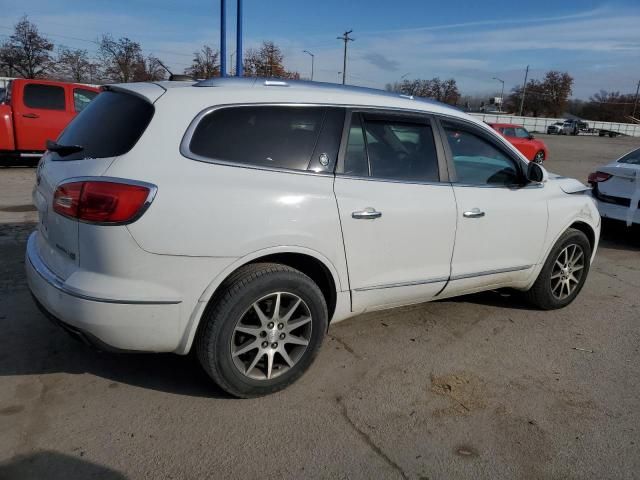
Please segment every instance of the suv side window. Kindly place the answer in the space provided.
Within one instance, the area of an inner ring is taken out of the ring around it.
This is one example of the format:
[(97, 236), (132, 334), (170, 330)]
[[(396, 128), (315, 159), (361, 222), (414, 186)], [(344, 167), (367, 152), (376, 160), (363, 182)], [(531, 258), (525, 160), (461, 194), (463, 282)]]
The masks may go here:
[(327, 108), (321, 107), (281, 106), (239, 106), (219, 109), (205, 115), (194, 129), (189, 146), (190, 152), (205, 159), (217, 160), (255, 166), (270, 167), (303, 170), (307, 169), (323, 123)]
[(508, 186), (520, 184), (522, 179), (519, 168), (513, 159), (512, 159), (495, 144), (483, 135), (473, 129), (443, 120), (442, 124), (451, 153), (457, 177), (457, 183), (476, 185), (485, 185)]
[(349, 134), (345, 155), (343, 173), (350, 175), (368, 176), (380, 179), (439, 182), (438, 158), (432, 129), (427, 119), (363, 113), (354, 113)]
[(65, 110), (65, 91), (63, 87), (39, 84), (27, 84), (24, 89), (24, 104), (28, 107), (37, 109), (60, 110)]

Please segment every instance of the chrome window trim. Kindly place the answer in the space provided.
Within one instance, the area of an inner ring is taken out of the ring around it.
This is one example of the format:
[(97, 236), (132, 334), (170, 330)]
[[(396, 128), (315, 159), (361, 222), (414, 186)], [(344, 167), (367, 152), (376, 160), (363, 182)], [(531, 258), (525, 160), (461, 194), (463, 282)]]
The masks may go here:
[(181, 304), (182, 300), (134, 300), (112, 299), (92, 296), (81, 293), (67, 286), (64, 281), (48, 268), (44, 263), (39, 256), (35, 246), (36, 242), (35, 237), (38, 232), (33, 232), (29, 238), (27, 245), (27, 258), (36, 273), (46, 282), (51, 286), (61, 292), (80, 299), (85, 300), (103, 303), (141, 305), (158, 305)]
[[(318, 107), (341, 108), (345, 109), (345, 127), (347, 123), (349, 110), (380, 112), (402, 115), (410, 114), (428, 117), (430, 121), (434, 122), (436, 114), (428, 110), (408, 108), (350, 104), (344, 104), (325, 102), (239, 102), (235, 103), (221, 104), (207, 107), (200, 111), (191, 121), (184, 134), (180, 143), (179, 152), (185, 158), (199, 162), (238, 168), (294, 174), (329, 176), (333, 176), (343, 152), (343, 144), (345, 140), (345, 132), (344, 128), (337, 160), (334, 167), (334, 171), (327, 171), (317, 172), (310, 170), (303, 170), (245, 164), (218, 159), (214, 159), (195, 154), (190, 149), (190, 143), (194, 132), (202, 118), (208, 114), (221, 109), (239, 107), (262, 106), (307, 107)], [(375, 179), (379, 181), (392, 181), (383, 179)], [(448, 172), (440, 171), (441, 175)], [(434, 137), (438, 136), (434, 130)]]
[(94, 225), (107, 225), (111, 226), (128, 225), (133, 223), (139, 219), (148, 209), (153, 201), (159, 188), (154, 184), (142, 181), (122, 178), (118, 177), (94, 176), (81, 176), (79, 177), (73, 177), (62, 180), (55, 185), (54, 192), (63, 184), (88, 181), (95, 182), (118, 183), (145, 187), (149, 189), (149, 193), (143, 205), (135, 216), (125, 222), (106, 222), (88, 221), (68, 216), (55, 212), (57, 214), (82, 223)]

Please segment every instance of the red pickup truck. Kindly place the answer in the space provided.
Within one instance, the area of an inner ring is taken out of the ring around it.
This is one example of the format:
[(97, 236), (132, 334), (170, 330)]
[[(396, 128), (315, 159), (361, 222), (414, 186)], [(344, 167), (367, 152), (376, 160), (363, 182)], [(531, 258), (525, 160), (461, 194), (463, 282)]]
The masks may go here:
[(0, 165), (35, 164), (46, 148), (45, 144), (48, 139), (55, 140), (68, 123), (100, 93), (98, 88), (80, 84), (44, 80), (16, 79), (10, 82), (0, 102)]

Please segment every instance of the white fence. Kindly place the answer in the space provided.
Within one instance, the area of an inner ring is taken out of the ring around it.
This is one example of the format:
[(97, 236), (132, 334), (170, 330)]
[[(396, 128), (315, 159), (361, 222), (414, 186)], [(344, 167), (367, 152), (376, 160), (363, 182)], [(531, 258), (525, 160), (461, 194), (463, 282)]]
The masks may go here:
[[(528, 117), (493, 113), (489, 114), (481, 113), (471, 113), (471, 115), (476, 117), (485, 122), (492, 123), (510, 123), (524, 126), (528, 130), (532, 132), (546, 133), (547, 127), (557, 122), (566, 120), (561, 118)], [(640, 137), (640, 124), (633, 124), (595, 121), (583, 120), (593, 129), (604, 129), (635, 137)]]

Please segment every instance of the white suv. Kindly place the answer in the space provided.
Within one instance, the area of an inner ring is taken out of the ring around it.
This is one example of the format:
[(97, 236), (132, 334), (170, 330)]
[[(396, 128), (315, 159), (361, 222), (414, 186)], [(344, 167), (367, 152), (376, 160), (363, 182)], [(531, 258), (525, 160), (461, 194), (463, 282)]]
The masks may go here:
[(601, 217), (579, 181), (548, 175), (542, 167), (529, 162), (493, 129), (456, 109), (441, 104), (374, 90), (313, 83), (244, 79), (215, 79), (196, 83), (163, 82), (110, 85), (51, 143), (38, 168), (34, 200), (40, 215), (39, 227), (28, 240), (26, 265), (30, 288), (41, 307), (61, 326), (74, 335), (103, 349), (187, 353), (194, 347), (204, 368), (223, 389), (239, 397), (263, 395), (284, 388), (308, 369), (330, 324), (364, 312), (504, 287), (523, 290), (534, 305), (547, 310), (570, 304), (583, 286), (598, 243)]

